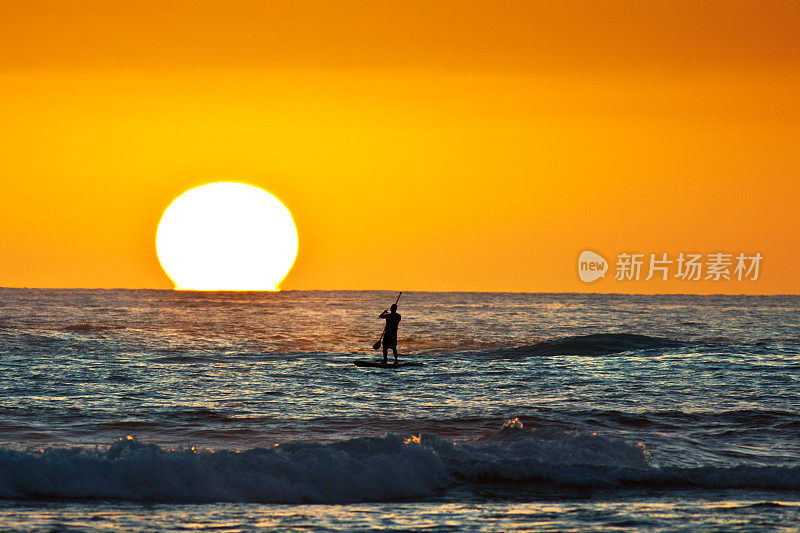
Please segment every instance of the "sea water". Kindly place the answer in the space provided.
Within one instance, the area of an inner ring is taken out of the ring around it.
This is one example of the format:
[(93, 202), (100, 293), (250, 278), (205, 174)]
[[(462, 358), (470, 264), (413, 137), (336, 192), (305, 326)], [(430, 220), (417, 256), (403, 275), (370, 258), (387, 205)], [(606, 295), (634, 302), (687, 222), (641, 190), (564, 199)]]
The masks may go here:
[(439, 531), (613, 529), (793, 530), (800, 524), (800, 314), (799, 296), (655, 296), (579, 294), (404, 293), (400, 301), (399, 359), (425, 365), (394, 369), (357, 368), (352, 360), (383, 357), (371, 349), (383, 326), (377, 315), (395, 300), (395, 293), (374, 291), (288, 291), (273, 293), (214, 293), (137, 290), (56, 290), (0, 289), (0, 529), (102, 531), (118, 530), (383, 529)]

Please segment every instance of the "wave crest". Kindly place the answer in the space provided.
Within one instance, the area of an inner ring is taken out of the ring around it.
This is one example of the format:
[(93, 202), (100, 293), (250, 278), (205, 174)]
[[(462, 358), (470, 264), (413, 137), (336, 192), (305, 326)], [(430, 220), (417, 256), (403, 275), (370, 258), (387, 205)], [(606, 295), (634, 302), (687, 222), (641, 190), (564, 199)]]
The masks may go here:
[(113, 330), (125, 329), (125, 326), (119, 325), (97, 324), (88, 323), (84, 322), (65, 326), (58, 328), (63, 331), (75, 333), (90, 333), (103, 332)]
[(638, 350), (643, 350), (667, 348), (675, 348), (686, 346), (687, 343), (671, 339), (642, 335), (622, 333), (596, 334), (565, 337), (540, 341), (535, 344), (502, 349), (492, 350), (492, 356), (522, 357), (529, 356), (550, 356), (567, 355), (596, 356)]

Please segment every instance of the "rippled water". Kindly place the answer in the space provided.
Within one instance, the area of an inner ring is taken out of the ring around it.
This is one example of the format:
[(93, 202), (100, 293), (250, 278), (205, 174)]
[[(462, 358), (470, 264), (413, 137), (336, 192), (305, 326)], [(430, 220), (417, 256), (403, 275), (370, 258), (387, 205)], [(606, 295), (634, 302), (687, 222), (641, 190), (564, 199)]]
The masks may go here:
[(376, 316), (395, 299), (389, 292), (186, 293), (169, 291), (0, 289), (0, 499), (0, 524), (27, 530), (57, 526), (91, 529), (211, 527), (246, 529), (257, 526), (326, 528), (337, 530), (379, 528), (450, 530), (695, 527), (748, 530), (762, 527), (796, 527), (800, 496), (800, 297), (573, 295), (468, 293), (405, 293), (401, 300), (400, 359), (425, 365), (387, 370), (354, 367), (353, 358), (380, 357), (371, 348), (383, 326)]

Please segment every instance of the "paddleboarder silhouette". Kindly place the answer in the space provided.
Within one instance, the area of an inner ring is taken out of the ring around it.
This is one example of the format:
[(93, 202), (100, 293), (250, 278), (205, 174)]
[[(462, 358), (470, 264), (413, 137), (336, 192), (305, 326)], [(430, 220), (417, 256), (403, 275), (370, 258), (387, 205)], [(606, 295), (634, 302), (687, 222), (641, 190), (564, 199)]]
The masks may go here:
[(381, 337), (374, 347), (376, 349), (382, 344), (383, 352), (384, 363), (387, 363), (388, 349), (391, 348), (394, 356), (395, 364), (398, 364), (397, 341), (397, 332), (399, 324), (401, 320), (401, 315), (396, 312), (401, 292), (398, 297), (395, 303), (391, 305), (390, 310), (384, 310), (377, 318), (386, 320), (386, 324)]
[(399, 324), (401, 320), (401, 315), (396, 312), (397, 308), (397, 304), (392, 304), (391, 308), (391, 312), (384, 310), (379, 317), (386, 320), (386, 325), (382, 342), (384, 362), (385, 364), (387, 361), (388, 349), (391, 348), (393, 352), (395, 363), (398, 363), (398, 355), (396, 346), (397, 342), (397, 332)]

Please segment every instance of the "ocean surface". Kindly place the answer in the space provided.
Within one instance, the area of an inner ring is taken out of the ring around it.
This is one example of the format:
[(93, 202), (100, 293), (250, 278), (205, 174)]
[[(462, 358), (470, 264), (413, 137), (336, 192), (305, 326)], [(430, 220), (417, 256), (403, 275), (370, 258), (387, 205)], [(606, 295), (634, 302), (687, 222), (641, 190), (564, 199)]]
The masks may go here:
[(352, 360), (382, 357), (371, 348), (383, 329), (378, 314), (395, 300), (396, 293), (377, 291), (288, 291), (273, 293), (211, 293), (135, 290), (64, 290), (0, 289), (0, 530), (110, 531), (117, 530), (379, 530), (452, 531), (641, 530), (796, 531), (800, 522), (800, 296), (665, 296), (477, 293), (404, 293), (400, 302), (400, 359), (424, 365), (387, 370), (354, 367)]

